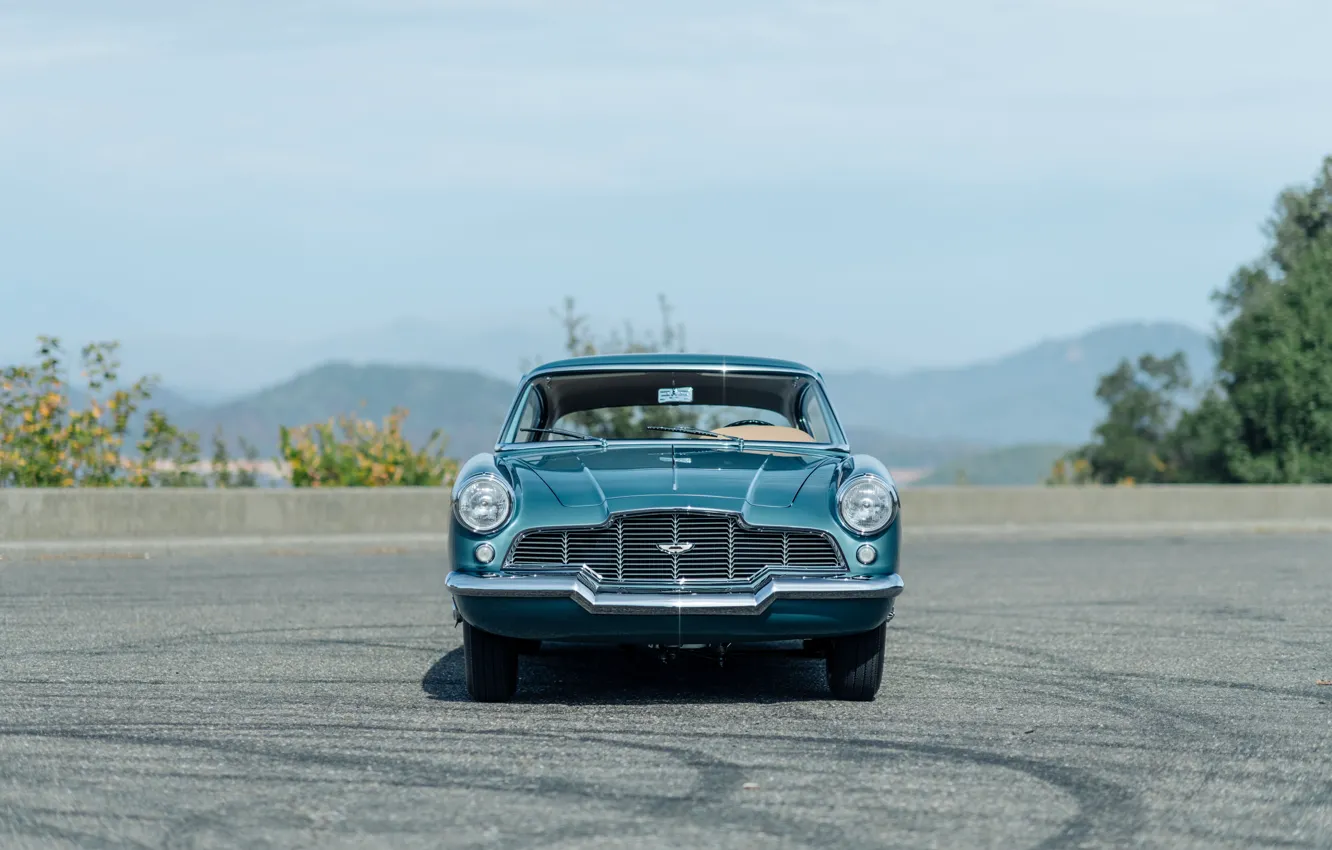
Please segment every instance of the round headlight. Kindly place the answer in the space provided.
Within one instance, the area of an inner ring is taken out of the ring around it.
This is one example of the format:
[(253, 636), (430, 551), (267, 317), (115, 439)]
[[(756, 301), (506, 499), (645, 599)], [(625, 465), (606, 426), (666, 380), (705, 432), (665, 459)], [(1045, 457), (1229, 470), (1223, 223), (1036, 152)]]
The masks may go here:
[(866, 475), (857, 478), (845, 485), (838, 498), (838, 508), (843, 522), (852, 530), (861, 534), (876, 533), (889, 525), (894, 519), (897, 508), (896, 494), (887, 483), (875, 476)]
[(509, 517), (513, 505), (508, 487), (495, 477), (486, 475), (477, 477), (466, 483), (459, 491), (455, 503), (455, 509), (458, 519), (470, 530), (477, 533), (485, 533), (499, 528)]

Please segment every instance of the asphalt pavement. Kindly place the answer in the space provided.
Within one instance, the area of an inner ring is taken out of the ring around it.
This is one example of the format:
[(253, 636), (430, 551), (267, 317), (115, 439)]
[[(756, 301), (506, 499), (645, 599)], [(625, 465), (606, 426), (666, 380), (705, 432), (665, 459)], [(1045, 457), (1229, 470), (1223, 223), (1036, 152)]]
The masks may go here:
[(460, 631), (451, 623), (442, 562), (430, 554), (254, 555), (0, 562), (0, 847), (472, 847), (476, 848), (839, 847), (1332, 847), (1332, 687), (1316, 684), (1332, 678), (1332, 536), (1253, 536), (1206, 539), (916, 542), (904, 548), (906, 589), (889, 632), (890, 659), (878, 700), (868, 704), (834, 702), (826, 695), (822, 665), (781, 644), (716, 662), (688, 656), (669, 664), (616, 650), (553, 646), (522, 662), (518, 699), (506, 705), (470, 704), (464, 692)]

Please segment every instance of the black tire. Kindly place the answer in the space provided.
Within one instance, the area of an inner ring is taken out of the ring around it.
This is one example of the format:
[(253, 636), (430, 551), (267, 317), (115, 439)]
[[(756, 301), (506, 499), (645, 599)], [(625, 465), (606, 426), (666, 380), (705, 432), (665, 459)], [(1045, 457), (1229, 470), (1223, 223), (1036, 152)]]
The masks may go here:
[(853, 701), (872, 701), (880, 687), (884, 662), (886, 632), (887, 624), (885, 623), (875, 629), (862, 633), (833, 639), (829, 648), (826, 662), (828, 683), (831, 692), (835, 699)]
[(504, 702), (512, 698), (517, 688), (518, 653), (515, 641), (484, 631), (464, 622), (463, 628), (466, 682), (468, 693), (475, 702)]

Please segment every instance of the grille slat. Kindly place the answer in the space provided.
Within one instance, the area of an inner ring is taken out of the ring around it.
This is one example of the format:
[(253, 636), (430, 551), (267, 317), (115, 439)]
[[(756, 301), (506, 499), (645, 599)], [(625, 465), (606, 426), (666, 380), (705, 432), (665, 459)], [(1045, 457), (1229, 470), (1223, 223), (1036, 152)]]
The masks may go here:
[[(840, 574), (846, 572), (832, 539), (822, 532), (797, 530), (755, 530), (741, 525), (737, 514), (669, 511), (616, 516), (607, 526), (536, 530), (523, 534), (513, 548), (508, 563), (515, 566), (547, 564), (585, 564), (607, 583), (674, 583), (678, 580), (747, 583), (765, 566), (784, 567), (813, 575)], [(689, 551), (673, 554), (663, 551), (659, 544), (693, 544)]]

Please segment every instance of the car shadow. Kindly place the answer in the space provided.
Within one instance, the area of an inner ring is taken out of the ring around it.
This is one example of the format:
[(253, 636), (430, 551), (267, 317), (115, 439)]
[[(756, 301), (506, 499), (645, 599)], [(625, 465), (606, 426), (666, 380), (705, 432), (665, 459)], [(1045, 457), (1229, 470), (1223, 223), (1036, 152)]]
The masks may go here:
[[(658, 655), (642, 647), (634, 650), (593, 645), (547, 643), (538, 654), (520, 656), (518, 688), (512, 702), (587, 705), (662, 703), (773, 703), (829, 699), (823, 659), (803, 653), (798, 642), (749, 645), (729, 650), (722, 665), (710, 658), (683, 651), (665, 664)], [(463, 649), (459, 647), (438, 659), (422, 677), (422, 690), (433, 700), (467, 702)]]

